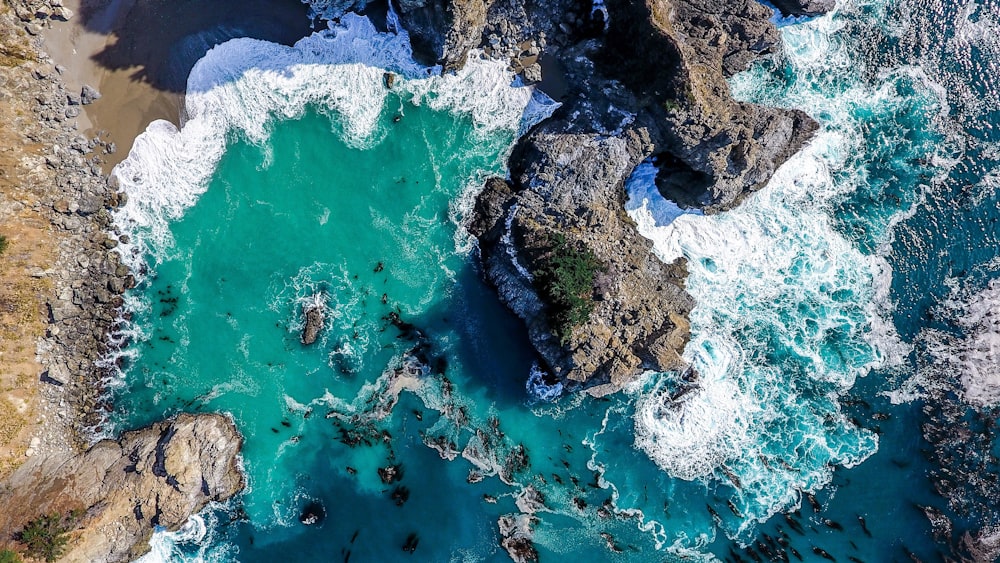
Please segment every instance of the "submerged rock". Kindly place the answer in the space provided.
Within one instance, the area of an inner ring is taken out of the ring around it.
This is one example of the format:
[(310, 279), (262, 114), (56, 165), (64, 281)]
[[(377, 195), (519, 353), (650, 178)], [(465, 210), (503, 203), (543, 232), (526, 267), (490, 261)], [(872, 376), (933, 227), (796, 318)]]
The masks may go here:
[(242, 437), (228, 418), (215, 414), (190, 415), (182, 414), (173, 419), (125, 434), (117, 441), (105, 440), (70, 458), (36, 456), (14, 473), (0, 491), (0, 533), (7, 537), (21, 530), (27, 522), (39, 516), (76, 510), (83, 514), (78, 523), (80, 531), (68, 545), (63, 561), (132, 561), (149, 549), (148, 540), (156, 527), (176, 530), (211, 501), (225, 501), (243, 489), (244, 481), (237, 458), (242, 444)]
[(377, 471), (382, 482), (382, 483), (387, 485), (392, 484), (402, 479), (402, 467), (399, 465), (392, 465), (378, 468)]

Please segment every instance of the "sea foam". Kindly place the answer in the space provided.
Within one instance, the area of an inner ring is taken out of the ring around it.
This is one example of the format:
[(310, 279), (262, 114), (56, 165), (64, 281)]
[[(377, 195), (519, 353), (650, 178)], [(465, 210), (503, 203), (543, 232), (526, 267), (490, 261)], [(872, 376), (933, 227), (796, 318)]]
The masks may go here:
[[(694, 389), (676, 401), (676, 374), (649, 374), (628, 390), (635, 398), (635, 445), (669, 474), (684, 479), (711, 479), (733, 488), (732, 505), (746, 516), (734, 524), (722, 522), (729, 536), (745, 538), (754, 524), (800, 501), (800, 492), (819, 489), (829, 483), (834, 465), (855, 466), (877, 450), (877, 435), (855, 426), (841, 411), (837, 398), (852, 388), (856, 378), (876, 369), (900, 365), (909, 349), (899, 338), (891, 321), (891, 269), (885, 256), (893, 227), (921, 197), (919, 185), (886, 214), (874, 214), (858, 238), (845, 236), (835, 210), (860, 192), (880, 197), (863, 164), (890, 144), (869, 137), (872, 123), (907, 110), (913, 97), (936, 109), (940, 92), (924, 78), (904, 69), (883, 73), (870, 83), (861, 80), (843, 34), (843, 25), (834, 14), (782, 29), (786, 58), (756, 67), (732, 80), (734, 96), (770, 105), (804, 108), (822, 121), (821, 133), (777, 171), (768, 185), (735, 210), (707, 217), (684, 212), (657, 194), (649, 168), (640, 167), (628, 183), (628, 211), (663, 260), (687, 258), (687, 289), (699, 303), (691, 313), (692, 338), (683, 354), (700, 376)], [(797, 80), (781, 83), (782, 64)]]
[(349, 13), (325, 30), (310, 35), (291, 47), (248, 38), (235, 39), (213, 48), (194, 66), (188, 81), (184, 120), (181, 129), (166, 121), (155, 121), (136, 140), (131, 153), (113, 172), (116, 183), (129, 195), (127, 204), (115, 213), (115, 223), (133, 239), (119, 248), (127, 264), (139, 272), (149, 255), (158, 263), (172, 247), (168, 223), (181, 217), (205, 189), (233, 134), (263, 145), (275, 120), (300, 118), (310, 106), (319, 109), (340, 125), (344, 142), (363, 149), (377, 144), (383, 132), (379, 125), (389, 91), (386, 85), (386, 71), (395, 74), (393, 89), (409, 103), (471, 116), (478, 132), (487, 134), (498, 129), (523, 130), (551, 113), (558, 105), (531, 87), (517, 87), (515, 77), (503, 63), (472, 54), (462, 71), (441, 76), (439, 68), (426, 68), (414, 62), (407, 32), (379, 33), (367, 18)]
[(992, 280), (981, 291), (973, 292), (956, 288), (950, 297), (940, 304), (942, 316), (949, 319), (959, 330), (961, 334), (952, 334), (939, 330), (927, 329), (922, 332), (921, 337), (932, 360), (930, 367), (937, 377), (924, 377), (923, 381), (929, 383), (940, 377), (958, 380), (963, 400), (976, 407), (993, 407), (1000, 403), (1000, 280)]

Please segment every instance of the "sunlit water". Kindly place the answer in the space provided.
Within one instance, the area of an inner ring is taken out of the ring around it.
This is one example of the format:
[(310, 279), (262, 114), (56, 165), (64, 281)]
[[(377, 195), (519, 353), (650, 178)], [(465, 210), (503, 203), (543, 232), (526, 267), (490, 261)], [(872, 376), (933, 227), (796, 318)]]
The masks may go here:
[[(711, 216), (682, 212), (651, 189), (653, 169), (646, 163), (630, 179), (628, 210), (663, 258), (688, 257), (688, 289), (697, 299), (686, 356), (701, 373), (701, 388), (679, 405), (668, 404), (677, 374), (647, 374), (624, 392), (603, 401), (571, 395), (546, 403), (528, 381), (534, 358), (520, 325), (481, 281), (471, 242), (459, 226), (486, 174), (503, 174), (505, 157), (518, 133), (551, 110), (543, 97), (515, 84), (501, 65), (474, 60), (460, 75), (434, 79), (410, 60), (405, 35), (379, 34), (363, 19), (347, 16), (342, 27), (307, 38), (294, 49), (250, 40), (215, 49), (193, 71), (187, 99), (189, 118), (181, 132), (156, 123), (116, 173), (131, 199), (115, 220), (134, 237), (123, 253), (145, 279), (129, 297), (132, 314), (114, 417), (117, 428), (138, 426), (179, 411), (230, 413), (245, 436), (246, 494), (195, 519), (182, 532), (154, 536), (152, 560), (395, 560), (411, 545), (414, 560), (504, 561), (496, 524), (500, 515), (517, 513), (516, 496), (530, 484), (545, 497), (533, 535), (543, 560), (579, 561), (778, 557), (818, 560), (818, 548), (841, 560), (892, 561), (912, 552), (928, 561), (940, 557), (920, 505), (944, 506), (927, 481), (915, 346), (930, 306), (977, 292), (995, 274), (996, 168), (996, 97), (990, 84), (966, 78), (995, 72), (995, 7), (970, 8), (875, 2), (844, 2), (832, 15), (782, 28), (786, 52), (733, 79), (734, 95), (751, 101), (806, 110), (823, 124), (815, 139), (780, 170), (766, 188), (732, 212)], [(322, 304), (328, 323), (315, 345), (300, 344), (304, 304)], [(322, 505), (325, 519), (308, 527), (299, 521), (304, 509)], [(398, 465), (401, 479), (385, 485), (377, 469)], [(388, 90), (384, 68), (396, 74)]]

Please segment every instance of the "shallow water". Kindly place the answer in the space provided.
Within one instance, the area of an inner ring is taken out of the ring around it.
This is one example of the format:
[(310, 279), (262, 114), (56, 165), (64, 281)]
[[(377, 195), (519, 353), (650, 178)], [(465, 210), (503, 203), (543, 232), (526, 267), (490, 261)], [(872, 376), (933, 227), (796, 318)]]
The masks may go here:
[[(647, 374), (622, 394), (603, 400), (574, 396), (545, 400), (519, 323), (481, 281), (471, 243), (458, 226), (485, 174), (503, 174), (504, 158), (518, 132), (545, 114), (545, 100), (514, 84), (500, 66), (474, 61), (464, 75), (435, 79), (409, 60), (405, 35), (379, 34), (362, 18), (346, 17), (343, 28), (307, 39), (294, 50), (259, 42), (227, 43), (196, 66), (189, 84), (189, 120), (181, 132), (156, 124), (116, 174), (131, 198), (115, 220), (134, 236), (125, 258), (148, 274), (128, 299), (133, 312), (114, 418), (118, 428), (138, 426), (182, 410), (230, 412), (247, 439), (243, 457), (251, 488), (234, 501), (212, 508), (179, 533), (155, 535), (152, 560), (385, 560), (401, 558), (406, 544), (420, 560), (508, 561), (498, 544), (497, 517), (518, 512), (516, 498), (528, 485), (541, 492), (545, 506), (536, 514), (535, 541), (543, 558), (589, 561), (785, 557), (881, 560), (941, 558), (921, 506), (948, 509), (927, 478), (936, 464), (920, 434), (922, 388), (915, 380), (928, 327), (942, 329), (923, 312), (943, 299), (974, 295), (993, 276), (996, 162), (991, 85), (966, 79), (989, 65), (978, 50), (946, 66), (954, 40), (995, 49), (988, 32), (964, 32), (962, 20), (986, 27), (995, 9), (843, 1), (834, 14), (782, 28), (787, 52), (733, 79), (732, 88), (743, 99), (809, 111), (824, 126), (815, 139), (739, 209), (714, 216), (684, 213), (651, 190), (652, 167), (644, 164), (629, 181), (629, 211), (664, 259), (689, 258), (688, 290), (698, 299), (686, 356), (702, 374), (701, 387), (680, 405), (668, 404), (678, 374)], [(305, 303), (323, 304), (329, 324), (312, 347), (299, 343)], [(958, 23), (915, 43), (909, 38), (945, 13)], [(299, 522), (304, 509), (319, 504), (326, 519), (309, 527)], [(981, 513), (956, 515), (958, 533), (981, 524)], [(386, 485), (377, 469), (398, 465), (403, 478)], [(398, 75), (392, 91), (385, 89), (384, 67)], [(977, 106), (957, 86), (979, 87)]]

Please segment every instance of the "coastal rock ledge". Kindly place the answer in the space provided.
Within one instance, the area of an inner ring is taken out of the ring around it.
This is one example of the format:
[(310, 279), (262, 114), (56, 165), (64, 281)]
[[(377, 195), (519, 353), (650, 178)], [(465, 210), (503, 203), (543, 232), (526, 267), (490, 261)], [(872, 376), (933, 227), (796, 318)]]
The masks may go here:
[(59, 561), (91, 561), (114, 562), (133, 560), (148, 550), (148, 541), (156, 526), (176, 530), (211, 501), (225, 501), (243, 489), (244, 478), (239, 466), (238, 456), (243, 439), (229, 418), (218, 414), (182, 415), (124, 435), (118, 440), (103, 440), (82, 453), (71, 456), (36, 456), (14, 473), (0, 491), (0, 534), (5, 538), (15, 537), (29, 522), (43, 515), (78, 514), (65, 555)]

